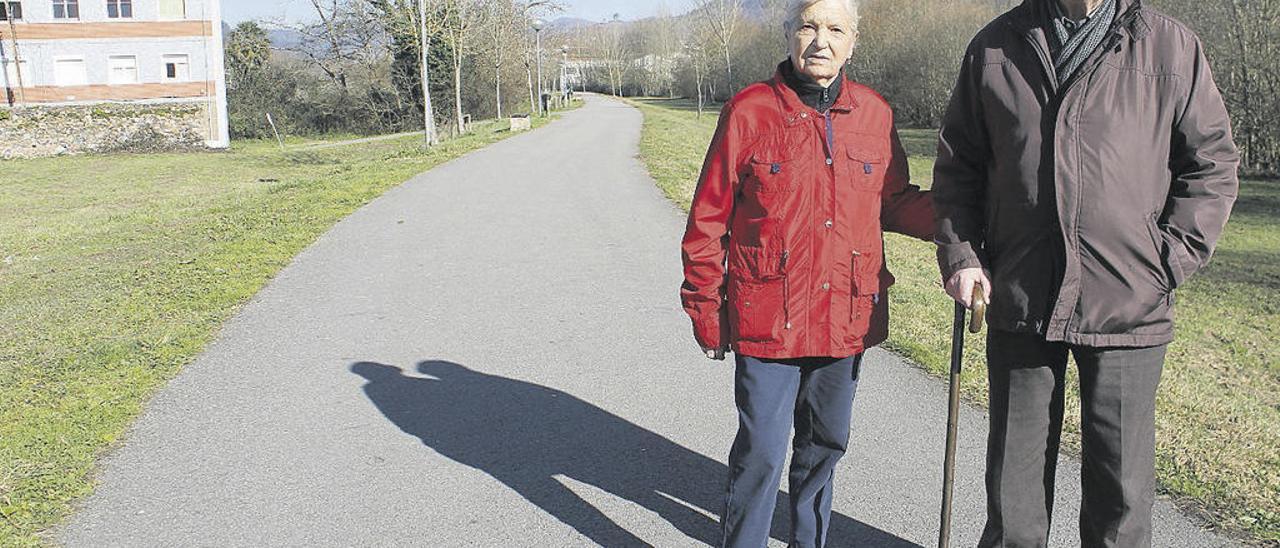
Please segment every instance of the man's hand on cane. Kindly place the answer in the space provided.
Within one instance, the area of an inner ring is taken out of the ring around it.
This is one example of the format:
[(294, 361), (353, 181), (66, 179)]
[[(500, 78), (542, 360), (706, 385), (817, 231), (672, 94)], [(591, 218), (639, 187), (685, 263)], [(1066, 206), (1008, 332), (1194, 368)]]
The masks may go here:
[(969, 309), (973, 308), (974, 304), (973, 300), (974, 286), (979, 285), (985, 290), (983, 294), (984, 304), (989, 305), (991, 301), (991, 292), (990, 273), (983, 268), (966, 268), (956, 272), (946, 284), (946, 292), (954, 299)]

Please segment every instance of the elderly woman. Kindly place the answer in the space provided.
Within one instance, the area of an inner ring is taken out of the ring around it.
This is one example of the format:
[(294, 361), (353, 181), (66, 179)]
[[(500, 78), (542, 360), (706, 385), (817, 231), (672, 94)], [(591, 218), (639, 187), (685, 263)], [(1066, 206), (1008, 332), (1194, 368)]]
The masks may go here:
[(792, 0), (784, 26), (790, 51), (772, 79), (749, 86), (725, 105), (696, 190), (683, 243), (685, 281), (680, 292), (698, 343), (710, 358), (721, 359), (730, 348), (736, 355), (735, 391), (740, 427), (730, 455), (730, 472), (723, 522), (725, 546), (763, 546), (767, 539), (793, 419), (795, 434), (789, 478), (793, 546), (824, 546), (831, 505), (833, 472), (847, 445), (852, 404), (864, 350), (887, 339), (887, 290), (894, 280), (885, 267), (882, 232), (886, 229), (930, 241), (933, 235), (933, 211), (929, 195), (909, 184), (908, 164), (888, 104), (869, 88), (846, 80), (843, 71), (858, 38), (856, 0)]

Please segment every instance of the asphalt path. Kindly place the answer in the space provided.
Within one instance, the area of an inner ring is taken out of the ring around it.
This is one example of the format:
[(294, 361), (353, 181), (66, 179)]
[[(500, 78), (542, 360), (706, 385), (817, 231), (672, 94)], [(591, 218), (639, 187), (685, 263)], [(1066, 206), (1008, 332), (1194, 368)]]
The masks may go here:
[[(103, 460), (97, 490), (55, 537), (68, 546), (695, 546), (716, 543), (727, 454), (735, 429), (731, 366), (701, 357), (679, 305), (681, 213), (662, 197), (636, 157), (642, 116), (621, 102), (588, 95), (586, 106), (539, 130), (509, 139), (421, 174), (341, 222), (303, 253), (230, 321), (207, 351), (155, 397), (119, 449)], [(946, 407), (946, 386), (890, 353), (871, 351), (857, 396), (851, 450), (837, 470), (833, 546), (932, 546), (936, 539)], [(986, 433), (984, 413), (965, 407), (959, 447), (954, 546), (974, 546), (983, 523), (982, 456)], [(1157, 503), (1156, 546), (1202, 547), (1227, 545), (1162, 500)], [(1060, 466), (1053, 546), (1076, 546), (1080, 466), (1067, 460)], [(786, 538), (785, 511), (775, 521), (773, 545)]]

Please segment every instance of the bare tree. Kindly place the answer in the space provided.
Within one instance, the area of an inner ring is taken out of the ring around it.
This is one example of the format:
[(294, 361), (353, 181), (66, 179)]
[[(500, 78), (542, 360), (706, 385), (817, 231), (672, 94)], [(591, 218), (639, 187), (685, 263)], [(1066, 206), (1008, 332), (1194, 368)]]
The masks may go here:
[(644, 37), (642, 44), (645, 55), (650, 61), (647, 67), (650, 72), (647, 76), (649, 85), (645, 92), (653, 96), (663, 92), (670, 97), (675, 96), (675, 77), (674, 73), (676, 57), (681, 53), (680, 26), (678, 20), (670, 14), (665, 3), (659, 5), (658, 14), (654, 17), (644, 21), (641, 30)]
[(623, 23), (614, 16), (616, 20), (594, 26), (589, 33), (589, 39), (598, 62), (602, 64), (607, 77), (611, 94), (617, 96), (622, 93), (623, 81), (623, 76), (630, 57), (630, 51), (623, 35)]
[(551, 0), (534, 0), (526, 2), (514, 2), (510, 0), (485, 0), (485, 16), (484, 33), (490, 46), (494, 71), (495, 108), (497, 117), (503, 117), (502, 74), (510, 52), (528, 49), (525, 30), (529, 28), (531, 20), (535, 14), (557, 11), (561, 9), (559, 4)]
[[(696, 97), (697, 101), (697, 116), (700, 120), (705, 110), (706, 97), (710, 92), (708, 86), (709, 82), (707, 77), (714, 63), (713, 59), (717, 56), (711, 51), (714, 45), (705, 40), (695, 40), (684, 43), (683, 50), (687, 63), (693, 70)], [(709, 90), (704, 93), (704, 89)]]
[(287, 49), (306, 58), (345, 91), (349, 89), (349, 72), (354, 66), (367, 65), (375, 61), (382, 48), (378, 47), (386, 36), (383, 28), (375, 24), (367, 12), (365, 3), (351, 0), (309, 0), (318, 22), (299, 25), (278, 25), (293, 30), (302, 37), (298, 44)]
[(438, 144), (438, 134), (436, 128), (434, 116), (434, 110), (431, 99), (428, 56), (430, 49), (430, 34), (428, 30), (428, 25), (426, 4), (428, 0), (417, 0), (417, 8), (418, 20), (414, 27), (419, 35), (420, 53), (420, 82), (423, 98), (424, 140), (426, 148)]
[(494, 69), (494, 100), (497, 118), (502, 118), (502, 71), (505, 59), (506, 48), (512, 40), (512, 36), (516, 35), (521, 23), (517, 7), (514, 3), (507, 0), (488, 0), (486, 8), (486, 20), (485, 29), (489, 44), (492, 49), (492, 65)]
[(457, 132), (461, 134), (466, 132), (462, 100), (463, 70), (464, 62), (476, 43), (475, 32), (480, 22), (479, 16), (482, 12), (479, 0), (441, 0), (438, 5), (438, 21), (441, 39), (449, 48), (453, 80), (454, 102), (454, 113)]
[(734, 88), (733, 71), (733, 65), (731, 53), (735, 35), (743, 19), (743, 0), (702, 0), (696, 11), (699, 15), (705, 26), (716, 40), (724, 59), (726, 75), (726, 92), (732, 94)]

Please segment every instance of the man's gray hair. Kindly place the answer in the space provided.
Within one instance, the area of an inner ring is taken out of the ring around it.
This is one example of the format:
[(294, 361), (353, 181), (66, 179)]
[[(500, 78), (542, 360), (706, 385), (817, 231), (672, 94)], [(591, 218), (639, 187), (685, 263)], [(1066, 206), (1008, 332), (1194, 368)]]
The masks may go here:
[[(800, 19), (803, 12), (811, 6), (825, 0), (788, 0), (788, 6), (786, 12), (786, 18), (783, 24), (784, 30), (789, 34), (794, 32), (800, 27)], [(843, 4), (852, 18), (853, 31), (857, 31), (860, 18), (859, 11), (860, 0), (840, 0)]]

